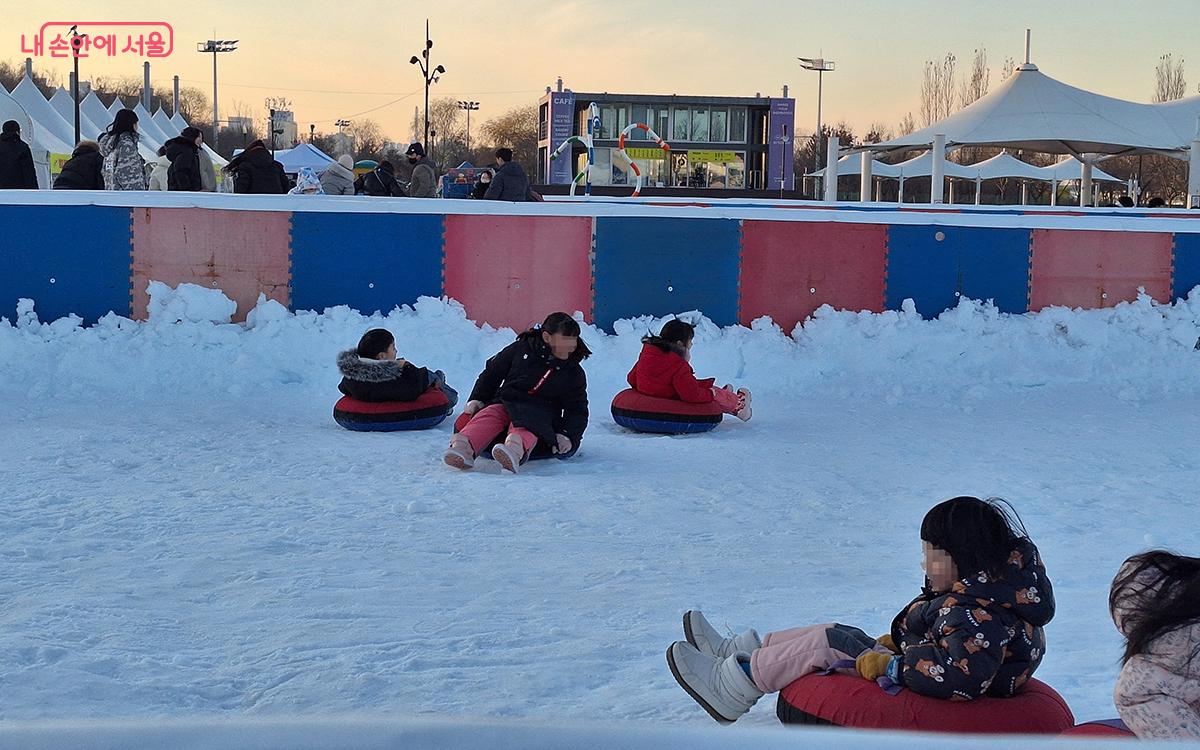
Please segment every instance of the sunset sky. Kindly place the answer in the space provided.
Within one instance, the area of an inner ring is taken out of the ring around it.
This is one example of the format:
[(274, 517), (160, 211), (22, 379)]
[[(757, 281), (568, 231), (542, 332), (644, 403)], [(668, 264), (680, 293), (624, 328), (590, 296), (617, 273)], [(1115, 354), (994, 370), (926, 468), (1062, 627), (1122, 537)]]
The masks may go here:
[[(434, 62), (448, 69), (430, 95), (481, 101), (471, 126), (515, 106), (534, 102), (559, 74), (576, 91), (719, 95), (777, 94), (785, 83), (797, 99), (797, 133), (811, 132), (815, 125), (816, 75), (799, 69), (795, 57), (825, 55), (838, 69), (825, 77), (825, 121), (846, 120), (861, 133), (873, 121), (894, 125), (909, 110), (916, 114), (923, 62), (954, 51), (963, 70), (977, 47), (987, 48), (993, 87), (999, 82), (1004, 58), (1022, 59), (1025, 27), (1033, 28), (1033, 61), (1050, 76), (1112, 96), (1147, 102), (1153, 92), (1155, 64), (1168, 51), (1190, 64), (1188, 91), (1195, 94), (1200, 76), (1200, 36), (1194, 32), (1200, 8), (1195, 0), (1164, 0), (1146, 5), (1106, 0), (1009, 0), (1002, 2), (911, 0), (846, 0), (828, 4), (796, 0), (744, 0), (734, 3), (705, 0), (597, 0), (469, 2), (295, 1), (168, 3), (149, 4), (124, 0), (26, 4), (5, 8), (0, 59), (22, 60), (20, 34), (32, 35), (44, 21), (166, 21), (176, 29), (175, 54), (152, 63), (155, 84), (169, 85), (172, 74), (212, 95), (211, 56), (196, 53), (196, 42), (211, 38), (240, 40), (239, 51), (219, 57), (220, 105), (223, 119), (240, 103), (261, 117), (266, 96), (289, 97), (301, 131), (333, 131), (336, 118), (373, 118), (396, 140), (408, 139), (414, 110), (422, 101), (420, 73), (407, 61), (422, 48), (425, 17), (430, 18)], [(83, 75), (141, 75), (141, 59), (128, 54), (82, 61)], [(67, 74), (70, 61), (45, 56), (34, 63)]]

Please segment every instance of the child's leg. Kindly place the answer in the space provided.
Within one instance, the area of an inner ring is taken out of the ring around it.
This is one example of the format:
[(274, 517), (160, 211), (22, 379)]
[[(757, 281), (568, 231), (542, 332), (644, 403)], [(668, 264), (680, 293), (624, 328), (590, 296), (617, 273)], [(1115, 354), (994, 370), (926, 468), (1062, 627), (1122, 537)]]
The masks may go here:
[(731, 414), (735, 414), (741, 409), (742, 405), (740, 397), (735, 393), (724, 388), (718, 388), (714, 387), (712, 391), (714, 395), (714, 400), (724, 413)]
[(776, 692), (802, 676), (826, 668), (835, 661), (855, 658), (864, 650), (874, 645), (874, 641), (859, 629), (833, 624), (823, 624), (766, 634), (762, 646), (751, 654), (751, 677), (759, 689), (765, 692)]
[(475, 414), (460, 432), (470, 442), (472, 450), (476, 455), (484, 449), (510, 425), (510, 417), (502, 404), (496, 404), (486, 407)]
[(525, 428), (509, 425), (508, 438), (514, 437), (520, 440), (524, 449), (524, 455), (528, 456), (537, 444), (538, 440), (537, 436)]

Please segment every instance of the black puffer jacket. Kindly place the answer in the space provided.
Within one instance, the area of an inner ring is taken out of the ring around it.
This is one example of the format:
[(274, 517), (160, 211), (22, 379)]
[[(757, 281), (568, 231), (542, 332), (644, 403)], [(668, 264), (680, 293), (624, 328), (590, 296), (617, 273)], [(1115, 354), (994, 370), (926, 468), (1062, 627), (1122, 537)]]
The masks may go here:
[(490, 200), (516, 201), (520, 202), (533, 200), (530, 190), (529, 179), (521, 166), (515, 162), (506, 162), (495, 173), (484, 197)]
[(982, 572), (955, 582), (949, 593), (937, 594), (927, 590), (897, 615), (892, 625), (891, 636), (902, 652), (901, 683), (921, 695), (952, 700), (971, 700), (982, 696), (1009, 697), (1019, 692), (1043, 659), (1045, 648), (1044, 626), (1053, 618), (1055, 607), (1052, 588), (1035, 545), (1024, 538), (1010, 556), (1002, 578), (993, 581)]
[(578, 449), (588, 422), (587, 386), (585, 373), (580, 363), (582, 358), (577, 354), (565, 361), (555, 358), (537, 330), (522, 334), (516, 341), (488, 360), (474, 387), (469, 398), (489, 405), (499, 403), (505, 406), (513, 425), (527, 429), (536, 435), (540, 442), (533, 452), (539, 456), (554, 452), (557, 434), (561, 433), (571, 440), (573, 453)]
[(406, 197), (406, 192), (394, 176), (393, 172), (383, 168), (376, 168), (364, 176), (362, 183), (363, 190), (366, 195), (377, 197)]
[(171, 163), (168, 171), (167, 190), (172, 191), (201, 191), (203, 187), (199, 154), (199, 147), (193, 142), (181, 136), (169, 140), (164, 144), (166, 157)]
[(19, 131), (0, 135), (0, 189), (38, 189), (38, 184), (31, 149), (20, 137)]
[(288, 179), (281, 164), (273, 158), (264, 145), (252, 145), (248, 150), (234, 158), (225, 169), (235, 174), (234, 193), (263, 194), (286, 194), (290, 188)]
[(337, 365), (343, 377), (338, 387), (342, 393), (360, 401), (373, 402), (414, 401), (429, 388), (429, 374), (427, 368), (414, 366), (410, 363), (396, 360), (372, 360), (359, 357), (355, 349), (340, 352), (337, 358)]
[(61, 172), (56, 179), (53, 185), (53, 189), (100, 190), (104, 190), (103, 168), (103, 157), (96, 142), (84, 140), (73, 151), (71, 159), (65, 163)]

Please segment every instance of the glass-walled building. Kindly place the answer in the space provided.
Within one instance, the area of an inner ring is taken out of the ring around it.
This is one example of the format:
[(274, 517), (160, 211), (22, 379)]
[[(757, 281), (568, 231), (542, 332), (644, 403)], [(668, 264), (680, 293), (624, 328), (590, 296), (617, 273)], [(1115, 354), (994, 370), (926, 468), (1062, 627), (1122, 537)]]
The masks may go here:
[(595, 162), (591, 183), (597, 186), (632, 185), (636, 178), (617, 152), (618, 137), (632, 123), (647, 124), (670, 145), (669, 151), (661, 149), (642, 128), (634, 128), (626, 138), (626, 153), (639, 166), (645, 187), (745, 190), (793, 190), (794, 99), (786, 97), (714, 97), (584, 93), (559, 90), (548, 93), (539, 102), (538, 181), (544, 184), (567, 184), (586, 166), (586, 149), (574, 142), (570, 154), (551, 161), (549, 155), (572, 135), (586, 135), (590, 104), (599, 106), (600, 127), (595, 136)]

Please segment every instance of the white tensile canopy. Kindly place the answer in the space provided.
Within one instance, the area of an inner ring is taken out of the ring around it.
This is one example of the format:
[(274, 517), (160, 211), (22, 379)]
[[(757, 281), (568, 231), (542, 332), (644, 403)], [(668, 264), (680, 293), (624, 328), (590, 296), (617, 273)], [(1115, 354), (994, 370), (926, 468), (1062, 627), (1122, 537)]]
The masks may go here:
[(1014, 157), (1006, 151), (1001, 151), (999, 154), (979, 162), (964, 166), (975, 173), (973, 178), (985, 180), (1011, 178), (1044, 180), (1049, 179), (1037, 167)]
[(172, 136), (162, 132), (140, 100), (133, 108), (138, 120), (138, 129), (142, 139), (148, 143), (152, 143), (155, 150), (166, 143)]
[[(206, 140), (201, 147), (208, 155), (215, 165), (221, 167), (226, 166), (229, 162), (218, 154), (207, 141), (207, 133)], [(176, 110), (169, 118), (171, 124), (180, 132), (190, 125), (180, 113)]]
[(80, 104), (81, 112), (89, 118), (93, 123), (99, 127), (101, 132), (111, 124), (113, 117), (104, 106), (94, 91), (90, 91)]
[[(310, 144), (302, 143), (291, 149), (279, 149), (274, 152), (274, 159), (282, 165), (285, 172), (292, 174), (296, 173), (303, 167), (309, 167), (317, 171), (325, 170), (334, 160), (323, 152)], [(242, 152), (242, 149), (235, 149), (234, 156)]]
[[(74, 126), (62, 118), (29, 77), (25, 76), (13, 89), (11, 95), (23, 108), (38, 128), (47, 131), (56, 138), (59, 144), (74, 144)], [(68, 146), (65, 151), (52, 151), (52, 153), (64, 153), (69, 155), (73, 150), (73, 146)]]
[(152, 119), (155, 124), (162, 132), (170, 137), (173, 137), (181, 132), (183, 128), (176, 128), (168, 116), (162, 108), (158, 108), (152, 115)]
[(1200, 114), (1200, 96), (1176, 102), (1170, 106), (1138, 103), (1105, 96), (1074, 87), (1047, 76), (1031, 63), (1024, 63), (995, 90), (947, 118), (910, 134), (868, 146), (875, 153), (928, 148), (936, 135), (944, 135), (947, 148), (969, 145), (1003, 146), (1047, 153), (1118, 155), (1188, 150), (1195, 133), (1196, 116)]
[[(1063, 181), (1080, 180), (1082, 164), (1076, 157), (1068, 156), (1052, 165), (1037, 168), (1042, 175), (1040, 179), (1047, 180)], [(1092, 180), (1119, 182), (1123, 181), (1093, 166)]]
[[(860, 176), (862, 167), (862, 152), (841, 157), (838, 161), (837, 168), (838, 177), (849, 175)], [(873, 176), (879, 177), (894, 178), (900, 176), (896, 165), (892, 165), (876, 160), (872, 160), (871, 170)], [(827, 169), (823, 168), (804, 176), (808, 177), (823, 177)]]
[[(71, 95), (60, 86), (48, 101), (53, 108), (74, 128), (74, 102)], [(104, 127), (92, 120), (85, 111), (81, 100), (80, 105), (80, 140), (95, 140)]]

